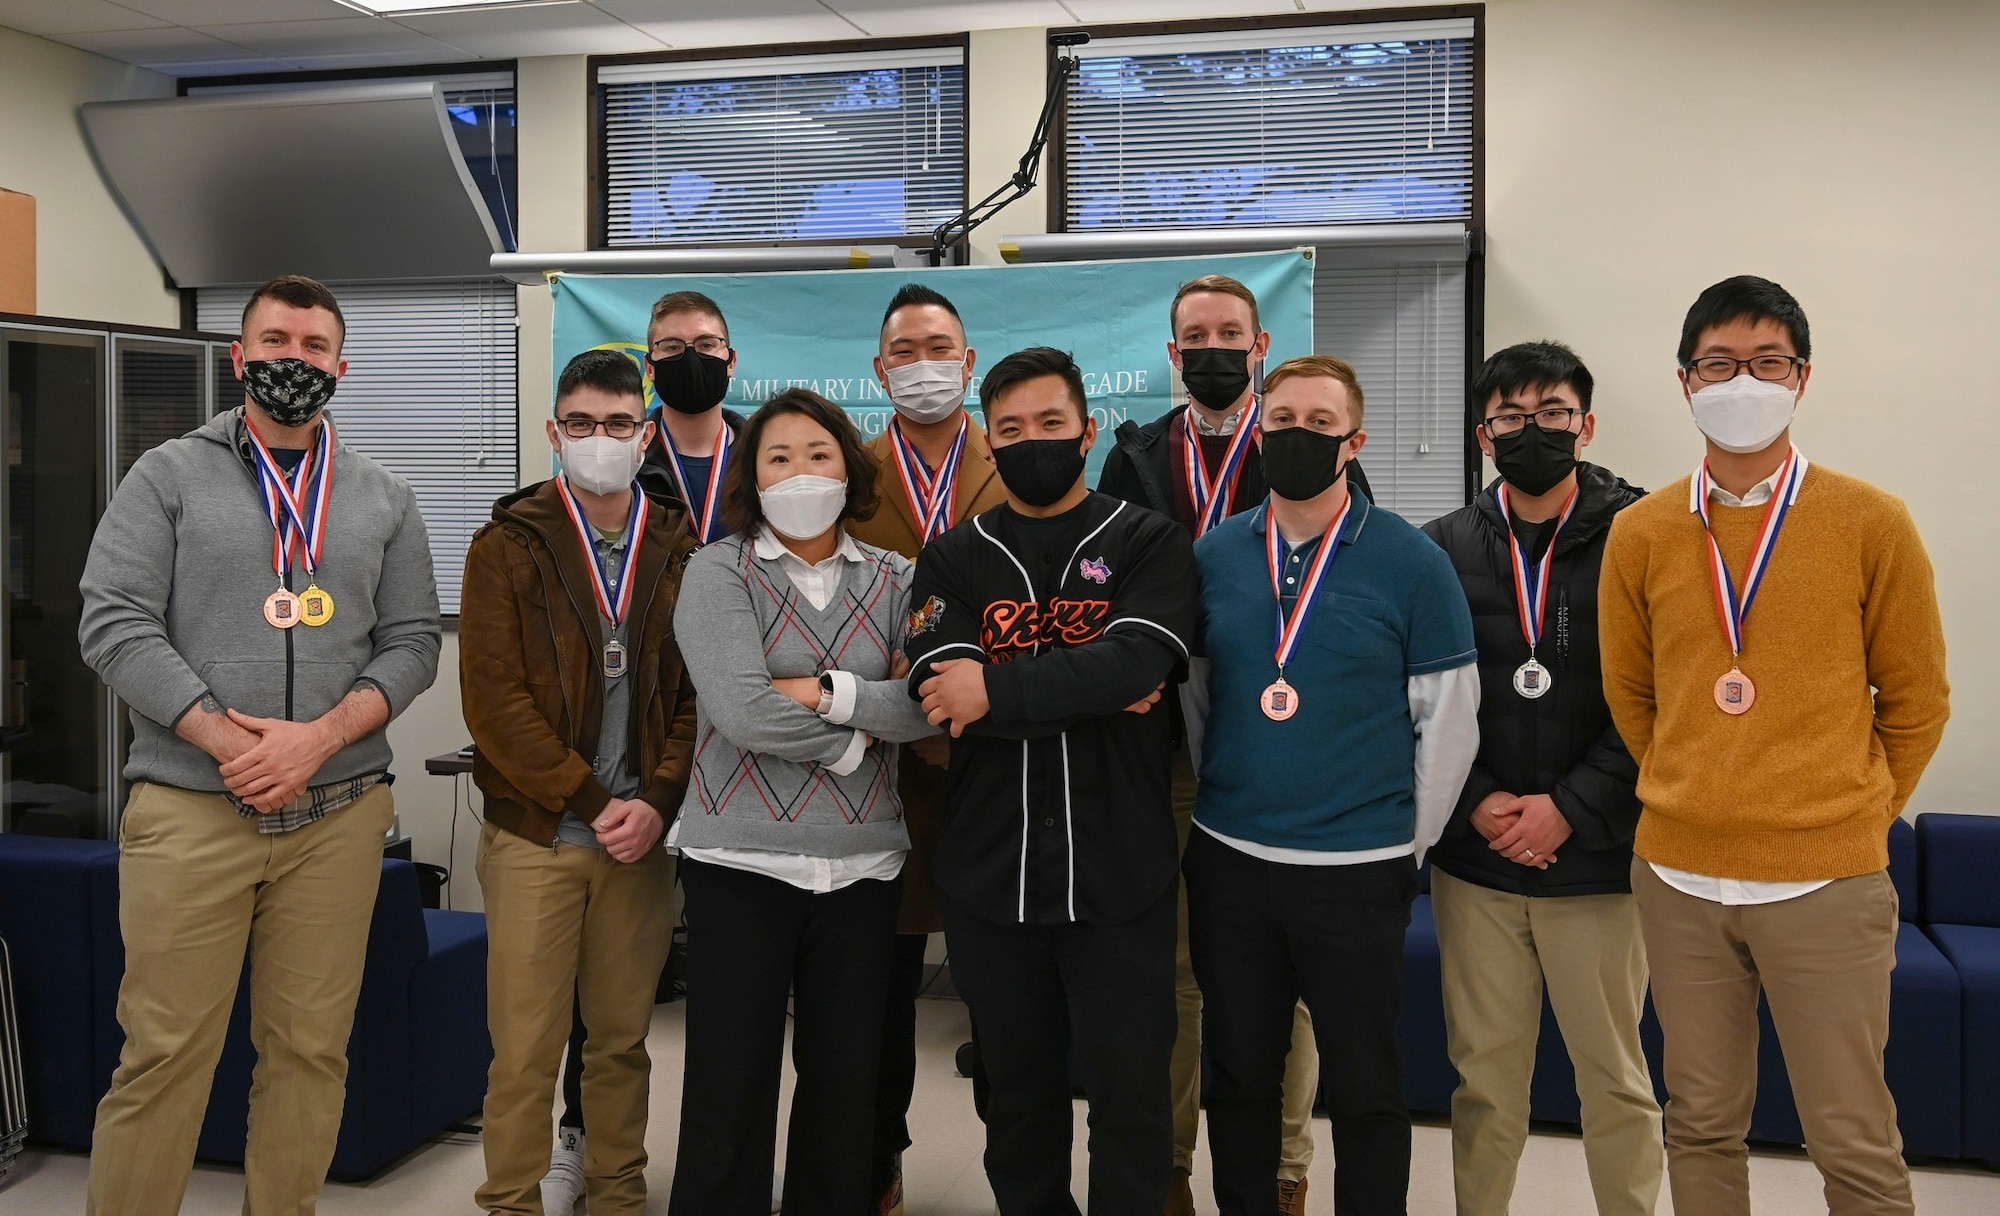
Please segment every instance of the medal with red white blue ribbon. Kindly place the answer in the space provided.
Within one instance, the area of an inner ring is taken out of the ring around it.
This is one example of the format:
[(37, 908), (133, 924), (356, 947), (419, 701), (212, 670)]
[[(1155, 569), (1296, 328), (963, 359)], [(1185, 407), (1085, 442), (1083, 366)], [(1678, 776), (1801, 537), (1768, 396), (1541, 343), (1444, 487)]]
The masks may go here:
[(899, 418), (889, 424), (892, 452), (913, 518), (918, 523), (919, 543), (926, 544), (950, 528), (955, 521), (956, 485), (969, 431), (969, 420), (963, 418), (959, 432), (939, 469), (933, 474), (903, 432)]
[(718, 528), (722, 525), (721, 490), (733, 441), (733, 434), (725, 419), (720, 421), (710, 476), (701, 502), (697, 504), (679, 452), (670, 433), (662, 417), (657, 430), (669, 458), (667, 462), (683, 501), (687, 504), (690, 512), (690, 530), (698, 543), (707, 544), (716, 539)]
[(1266, 510), (1267, 558), (1278, 609), (1276, 658), (1277, 679), (1262, 692), (1260, 700), (1263, 711), (1270, 720), (1281, 722), (1291, 718), (1298, 710), (1300, 698), (1296, 689), (1285, 681), (1285, 669), (1296, 650), (1315, 600), (1338, 549), (1340, 535), (1354, 502), (1350, 494), (1322, 538), (1289, 614), (1285, 611), (1283, 589), (1284, 545), (1277, 523)]
[(1527, 699), (1539, 699), (1552, 688), (1552, 674), (1539, 662), (1536, 652), (1545, 627), (1547, 601), (1553, 561), (1560, 532), (1575, 508), (1579, 493), (1574, 489), (1565, 502), (1544, 555), (1539, 563), (1531, 561), (1528, 550), (1513, 532), (1509, 487), (1503, 480), (1495, 493), (1506, 531), (1520, 625), (1531, 655), (1513, 674), (1513, 685), (1518, 694)]
[(1711, 580), (1719, 616), (1732, 656), (1732, 668), (1716, 682), (1714, 694), (1718, 707), (1730, 715), (1742, 715), (1753, 706), (1756, 693), (1754, 682), (1740, 670), (1745, 623), (1772, 559), (1779, 534), (1802, 485), (1809, 464), (1794, 445), (1779, 470), (1747, 565), (1743, 585), (1739, 593), (1711, 528), (1709, 498), (1713, 484), (1705, 459), (1691, 481), (1691, 509), (1700, 515), (1709, 546)]
[(1222, 460), (1213, 475), (1209, 473), (1192, 411), (1182, 418), (1187, 487), (1193, 510), (1195, 534), (1198, 538), (1231, 515), (1240, 478), (1247, 459), (1252, 434), (1257, 428), (1259, 405), (1253, 401), (1240, 416)]
[[(597, 555), (595, 532), (564, 477), (557, 478), (560, 496), (578, 535), (590, 572), (595, 600), (602, 616), (611, 623), (612, 634), (625, 621), (633, 596), (635, 572), (650, 508), (646, 494), (635, 486), (632, 491), (633, 502), (625, 533), (625, 553), (614, 580), (610, 580)], [(627, 647), (614, 636), (610, 636), (602, 649), (602, 670), (606, 679), (616, 679), (625, 673), (627, 666)]]
[[(264, 601), (263, 612), (268, 624), (287, 630), (300, 623), (317, 628), (333, 619), (334, 599), (316, 584), (316, 574), (323, 558), (332, 489), (334, 433), (331, 419), (325, 419), (315, 435), (314, 446), (306, 451), (296, 471), (288, 476), (251, 424), (246, 424), (260, 496), (274, 529), (272, 565), (281, 585)], [(296, 595), (287, 586), (295, 552), (307, 572), (308, 588)]]

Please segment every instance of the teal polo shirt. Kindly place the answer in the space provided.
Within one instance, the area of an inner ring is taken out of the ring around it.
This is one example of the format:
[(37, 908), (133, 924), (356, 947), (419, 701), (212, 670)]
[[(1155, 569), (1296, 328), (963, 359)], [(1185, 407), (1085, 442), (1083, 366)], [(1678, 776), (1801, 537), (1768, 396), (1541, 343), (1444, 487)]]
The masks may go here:
[[(1201, 578), (1202, 640), (1212, 670), (1195, 821), (1219, 834), (1271, 847), (1327, 852), (1363, 851), (1409, 844), (1414, 838), (1415, 734), (1409, 712), (1408, 679), (1474, 663), (1476, 656), (1470, 615), (1460, 582), (1446, 554), (1418, 529), (1357, 494), (1285, 678), (1298, 692), (1298, 711), (1286, 722), (1273, 722), (1262, 713), (1260, 695), (1276, 678), (1277, 609), (1266, 555), (1267, 505), (1230, 517), (1194, 545)], [(1290, 596), (1302, 585), (1320, 540), (1281, 554)]]

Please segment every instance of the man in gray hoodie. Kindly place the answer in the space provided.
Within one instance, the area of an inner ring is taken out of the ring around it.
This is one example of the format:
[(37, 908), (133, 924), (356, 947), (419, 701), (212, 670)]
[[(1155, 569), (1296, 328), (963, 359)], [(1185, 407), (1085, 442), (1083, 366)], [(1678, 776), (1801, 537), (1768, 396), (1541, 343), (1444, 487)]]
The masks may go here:
[(120, 824), (120, 922), (127, 963), (117, 1008), (126, 1039), (110, 1090), (98, 1107), (86, 1210), (122, 1216), (178, 1213), (247, 947), (252, 967), (251, 1034), (257, 1054), (246, 1155), (246, 1214), (310, 1212), (323, 1185), (341, 1121), (349, 1039), (379, 875), (382, 840), (392, 821), (385, 724), (434, 681), (442, 632), (427, 535), (409, 484), (338, 441), (324, 407), (345, 367), (340, 306), (321, 283), (289, 275), (261, 286), (247, 304), (232, 360), (246, 390), (244, 406), (142, 456), (123, 481), (97, 529), (80, 586), (84, 607), (79, 631), (84, 659), (131, 708), (130, 793)]

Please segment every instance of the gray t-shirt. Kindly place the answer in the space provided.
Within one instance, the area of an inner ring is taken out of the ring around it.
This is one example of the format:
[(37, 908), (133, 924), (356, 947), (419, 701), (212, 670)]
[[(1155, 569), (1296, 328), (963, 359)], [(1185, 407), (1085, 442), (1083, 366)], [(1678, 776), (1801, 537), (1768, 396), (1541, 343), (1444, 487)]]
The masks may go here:
[[(621, 677), (604, 679), (604, 695), (600, 732), (592, 775), (618, 799), (635, 798), (642, 785), (628, 748), (632, 693), (631, 665), (636, 650), (628, 636), (627, 623), (614, 627), (608, 618), (600, 618), (607, 635), (627, 647), (627, 670)], [(614, 599), (620, 591), (616, 581), (624, 558), (625, 538), (623, 533), (596, 529), (595, 558), (604, 574), (611, 595)], [(559, 841), (585, 847), (602, 848), (589, 824), (574, 814), (564, 813), (556, 832)]]

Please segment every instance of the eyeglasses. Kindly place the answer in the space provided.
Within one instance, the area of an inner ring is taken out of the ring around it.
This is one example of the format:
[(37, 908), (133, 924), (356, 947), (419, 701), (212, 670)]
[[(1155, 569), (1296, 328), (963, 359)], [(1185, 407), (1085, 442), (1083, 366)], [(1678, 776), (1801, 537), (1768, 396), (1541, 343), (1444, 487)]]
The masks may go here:
[(657, 358), (670, 359), (679, 357), (691, 346), (700, 354), (719, 358), (729, 350), (726, 339), (709, 336), (704, 336), (691, 343), (675, 338), (664, 338), (652, 343), (651, 352)]
[(1500, 414), (1484, 419), (1480, 424), (1492, 438), (1505, 437), (1523, 432), (1531, 419), (1540, 430), (1552, 432), (1569, 431), (1573, 418), (1585, 411), (1568, 407), (1551, 407), (1529, 413), (1517, 412)]
[(1722, 383), (1734, 378), (1746, 367), (1757, 380), (1777, 382), (1788, 379), (1796, 368), (1808, 362), (1803, 357), (1786, 355), (1762, 355), (1750, 359), (1740, 360), (1723, 356), (1705, 357), (1683, 365), (1699, 379), (1708, 383)]
[(631, 439), (644, 425), (644, 421), (627, 418), (615, 418), (601, 421), (583, 416), (571, 416), (557, 419), (557, 423), (565, 435), (572, 439), (585, 439), (591, 437), (601, 428), (608, 437), (617, 440)]

